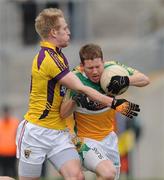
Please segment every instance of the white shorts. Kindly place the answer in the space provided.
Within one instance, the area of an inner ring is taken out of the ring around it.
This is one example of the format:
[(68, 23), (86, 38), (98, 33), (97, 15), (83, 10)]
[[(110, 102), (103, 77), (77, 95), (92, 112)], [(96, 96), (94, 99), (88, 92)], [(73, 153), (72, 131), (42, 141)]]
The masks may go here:
[[(57, 130), (49, 129), (30, 123), (25, 120), (23, 120), (19, 125), (17, 132), (16, 140), (17, 150), (17, 158), (22, 162), (33, 165), (42, 165), (45, 159), (46, 158), (51, 160), (52, 164), (59, 170), (60, 168), (66, 161), (74, 159), (79, 159), (79, 156), (71, 139), (71, 137), (68, 130), (67, 129), (63, 130)], [(62, 154), (63, 153), (63, 155), (59, 158), (53, 158), (55, 157)], [(67, 155), (68, 152), (70, 152), (70, 156)], [(63, 152), (66, 152), (66, 157)], [(35, 172), (35, 174), (39, 174), (40, 173)], [(28, 177), (28, 172), (27, 175)]]
[(97, 141), (92, 139), (86, 138), (84, 138), (84, 142), (90, 149), (89, 151), (84, 145), (84, 150), (82, 155), (84, 168), (85, 168), (91, 171), (95, 172), (95, 170), (98, 164), (104, 160), (111, 160), (117, 171), (116, 179), (120, 178), (119, 177), (120, 171), (120, 158), (118, 148), (118, 140), (117, 136), (115, 132), (112, 132), (101, 141)]

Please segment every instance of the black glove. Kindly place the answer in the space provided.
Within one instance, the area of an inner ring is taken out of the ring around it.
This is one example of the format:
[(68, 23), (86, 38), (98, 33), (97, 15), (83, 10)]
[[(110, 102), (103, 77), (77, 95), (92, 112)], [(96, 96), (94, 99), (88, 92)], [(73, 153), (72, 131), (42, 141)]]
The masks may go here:
[(73, 95), (72, 99), (76, 102), (77, 105), (83, 107), (81, 108), (85, 108), (89, 110), (96, 110), (97, 104), (95, 101), (91, 101), (87, 96), (87, 95), (80, 93), (75, 93), (77, 94)]
[(138, 114), (137, 112), (141, 111), (140, 110), (139, 105), (132, 103), (124, 99), (116, 99), (114, 98), (112, 103), (111, 108), (115, 109), (118, 113), (119, 112), (124, 115), (130, 118), (133, 118), (133, 116), (137, 116)]
[(109, 94), (114, 95), (121, 94), (121, 90), (125, 89), (123, 88), (128, 88), (129, 86), (129, 77), (127, 76), (119, 76), (117, 75), (112, 77), (110, 82), (108, 86), (107, 85), (108, 92)]

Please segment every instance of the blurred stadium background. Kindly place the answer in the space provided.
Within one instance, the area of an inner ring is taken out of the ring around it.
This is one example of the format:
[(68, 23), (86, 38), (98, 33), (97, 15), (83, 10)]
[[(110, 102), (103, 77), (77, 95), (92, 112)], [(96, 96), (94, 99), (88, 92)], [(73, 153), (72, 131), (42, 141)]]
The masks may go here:
[[(151, 84), (147, 87), (139, 89), (134, 88), (130, 88), (126, 95), (131, 100), (141, 105), (141, 109), (140, 118), (143, 129), (142, 138), (133, 151), (131, 164), (133, 177), (137, 180), (141, 180), (145, 179), (150, 180), (164, 179), (164, 122), (163, 118), (164, 106), (164, 0), (73, 0), (1, 0), (0, 3), (0, 105), (7, 104), (11, 105), (14, 110), (14, 114), (21, 120), (27, 109), (31, 68), (32, 58), (38, 50), (38, 38), (34, 29), (34, 19), (37, 13), (42, 9), (46, 7), (59, 7), (64, 11), (72, 33), (72, 41), (69, 47), (63, 50), (69, 59), (71, 67), (79, 63), (78, 52), (81, 45), (91, 42), (98, 43), (103, 48), (105, 60), (114, 59), (140, 70), (149, 76), (151, 80)], [(50, 177), (56, 174), (48, 164), (48, 176)], [(88, 177), (92, 178), (89, 173)]]

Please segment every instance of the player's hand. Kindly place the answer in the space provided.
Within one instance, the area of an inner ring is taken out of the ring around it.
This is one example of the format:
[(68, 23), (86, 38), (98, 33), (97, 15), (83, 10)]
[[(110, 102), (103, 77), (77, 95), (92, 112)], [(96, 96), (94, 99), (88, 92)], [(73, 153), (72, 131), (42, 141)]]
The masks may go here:
[(109, 94), (118, 94), (122, 89), (130, 87), (129, 86), (129, 77), (127, 76), (119, 76), (117, 75), (112, 77), (110, 82), (108, 86), (107, 87)]
[(83, 138), (78, 137), (75, 135), (74, 135), (71, 137), (72, 139), (73, 144), (77, 147), (76, 148), (78, 151), (79, 152), (81, 148), (84, 143), (83, 140), (84, 142)]
[(133, 118), (133, 116), (137, 116), (139, 111), (140, 111), (139, 105), (135, 104), (130, 102), (125, 99), (116, 99), (114, 98), (112, 103), (111, 108), (115, 109), (118, 113), (119, 112), (124, 115), (128, 117), (129, 118)]
[(87, 95), (80, 93), (76, 93), (72, 98), (76, 103), (77, 105), (83, 107), (81, 108), (85, 108), (89, 110), (96, 110), (97, 104), (96, 106), (96, 102), (90, 100), (87, 96)]

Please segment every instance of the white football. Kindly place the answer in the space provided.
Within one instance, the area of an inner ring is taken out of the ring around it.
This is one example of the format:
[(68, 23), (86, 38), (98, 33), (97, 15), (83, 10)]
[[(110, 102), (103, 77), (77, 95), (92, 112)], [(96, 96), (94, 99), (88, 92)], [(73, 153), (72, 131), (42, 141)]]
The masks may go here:
[(125, 88), (121, 90), (118, 94), (113, 94), (108, 92), (107, 86), (108, 86), (112, 77), (116, 75), (125, 76), (129, 76), (129, 74), (127, 70), (122, 66), (115, 64), (110, 66), (109, 66), (106, 68), (104, 70), (101, 77), (100, 82), (101, 87), (105, 92), (107, 95), (112, 96), (116, 96), (121, 94), (125, 92), (128, 88)]

